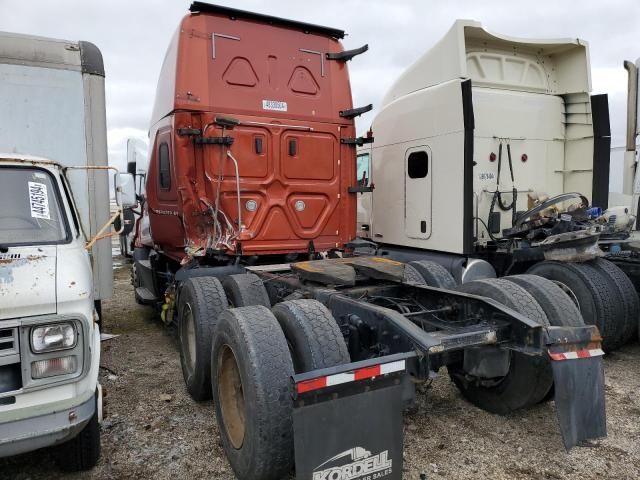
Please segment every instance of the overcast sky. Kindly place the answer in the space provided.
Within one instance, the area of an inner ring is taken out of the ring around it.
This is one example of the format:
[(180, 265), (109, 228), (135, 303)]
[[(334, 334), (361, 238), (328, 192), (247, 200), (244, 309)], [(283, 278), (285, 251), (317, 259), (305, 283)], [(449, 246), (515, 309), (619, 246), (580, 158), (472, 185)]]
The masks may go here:
[[(488, 30), (512, 36), (556, 38), (577, 37), (587, 40), (590, 45), (593, 93), (608, 93), (614, 146), (624, 144), (626, 73), (621, 64), (626, 59), (635, 60), (640, 54), (640, 0), (538, 0), (534, 2), (514, 0), (457, 0), (453, 1), (417, 0), (335, 0), (313, 1), (287, 0), (217, 0), (218, 4), (344, 29), (349, 34), (344, 41), (345, 48), (354, 48), (366, 43), (371, 47), (368, 53), (354, 59), (349, 65), (355, 106), (369, 104), (379, 105), (388, 87), (401, 72), (446, 33), (456, 18), (480, 20)], [(88, 40), (99, 46), (105, 59), (108, 133), (110, 162), (121, 168), (125, 165), (126, 138), (132, 136), (146, 139), (159, 69), (169, 40), (181, 17), (187, 13), (190, 0), (112, 0), (104, 1), (74, 0), (0, 0), (0, 30), (75, 40)], [(361, 133), (370, 123), (375, 110), (358, 121), (358, 129)]]

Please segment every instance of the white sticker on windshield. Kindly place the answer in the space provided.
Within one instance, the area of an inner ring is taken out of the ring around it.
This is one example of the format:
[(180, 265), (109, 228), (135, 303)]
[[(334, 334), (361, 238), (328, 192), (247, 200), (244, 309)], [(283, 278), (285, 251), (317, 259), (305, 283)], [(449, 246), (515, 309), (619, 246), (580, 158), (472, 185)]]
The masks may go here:
[(47, 187), (44, 183), (28, 182), (29, 197), (30, 205), (30, 210), (32, 218), (37, 218), (50, 220), (50, 215), (48, 197)]
[(287, 112), (288, 106), (286, 102), (273, 100), (268, 100), (264, 99), (266, 100), (262, 100), (262, 104), (263, 110), (270, 110), (274, 111)]

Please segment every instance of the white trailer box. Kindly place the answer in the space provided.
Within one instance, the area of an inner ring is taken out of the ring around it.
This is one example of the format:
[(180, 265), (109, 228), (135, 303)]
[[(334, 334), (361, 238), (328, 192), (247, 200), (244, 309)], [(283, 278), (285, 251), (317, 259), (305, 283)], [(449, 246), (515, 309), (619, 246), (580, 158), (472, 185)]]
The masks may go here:
[[(74, 42), (10, 33), (0, 32), (0, 152), (33, 155), (48, 158), (65, 167), (78, 166), (107, 166), (107, 151), (103, 61), (99, 48), (88, 42)], [(106, 171), (73, 170), (67, 172), (86, 238), (93, 238), (101, 227), (109, 220), (109, 189)], [(91, 251), (94, 285), (94, 299), (98, 301), (112, 297), (113, 285), (111, 240), (107, 238), (97, 242)]]

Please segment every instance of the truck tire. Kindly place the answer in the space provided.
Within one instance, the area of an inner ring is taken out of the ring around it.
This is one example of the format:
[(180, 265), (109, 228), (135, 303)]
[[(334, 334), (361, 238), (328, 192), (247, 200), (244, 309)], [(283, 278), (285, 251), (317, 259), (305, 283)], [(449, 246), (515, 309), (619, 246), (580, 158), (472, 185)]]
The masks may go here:
[(207, 400), (211, 398), (210, 370), (211, 346), (213, 332), (218, 317), (228, 306), (227, 298), (219, 280), (214, 277), (195, 277), (185, 281), (180, 291), (178, 313), (178, 325), (181, 363), (183, 376), (187, 390), (192, 398), (197, 401)]
[(308, 299), (302, 299), (282, 302), (276, 305), (272, 310), (283, 331), (288, 343), (294, 367), (295, 373), (302, 373), (313, 370), (345, 364), (350, 362), (350, 356), (343, 336), (339, 327), (330, 311), (321, 303), (316, 300)]
[[(565, 291), (552, 281), (538, 275), (525, 274), (502, 277), (519, 285), (529, 292), (536, 300), (545, 312), (551, 326), (560, 326), (575, 327), (584, 326), (585, 324), (581, 314), (574, 302)], [(554, 396), (554, 385), (540, 402), (544, 402), (551, 401)]]
[[(477, 406), (491, 413), (504, 414), (534, 405), (544, 399), (551, 387), (553, 380), (553, 375), (547, 358), (526, 355), (518, 352), (511, 352), (510, 364), (508, 374), (502, 378), (483, 383), (467, 379), (461, 365), (455, 365), (448, 367), (450, 376), (465, 398)], [(468, 282), (458, 287), (457, 290), (490, 298), (522, 314), (531, 320), (548, 327), (549, 322), (542, 308), (525, 289), (507, 280), (501, 279), (485, 279)]]
[(428, 286), (447, 289), (453, 289), (457, 286), (456, 282), (450, 272), (441, 265), (435, 262), (427, 260), (421, 260), (417, 261), (412, 261), (407, 264), (419, 272), (425, 283)]
[(223, 447), (237, 478), (257, 480), (274, 480), (286, 477), (293, 467), (292, 387), (290, 378), (294, 371), (286, 339), (274, 315), (265, 306), (251, 306), (226, 310), (220, 316), (214, 334), (211, 360), (212, 384), (215, 409)]
[(261, 279), (256, 275), (251, 273), (243, 274), (229, 275), (223, 281), (223, 286), (229, 302), (232, 307), (240, 307), (260, 305), (270, 308), (271, 306), (269, 296)]
[(633, 284), (629, 277), (618, 267), (614, 264), (604, 259), (599, 258), (590, 263), (613, 282), (620, 295), (625, 314), (625, 319), (622, 337), (622, 341), (626, 344), (637, 336), (638, 328), (638, 323), (640, 316), (640, 300)]
[(503, 277), (504, 279), (512, 282), (520, 286), (533, 296), (545, 313), (551, 326), (559, 326), (576, 327), (585, 325), (582, 315), (573, 301), (559, 286), (550, 280), (536, 275), (526, 274), (516, 275)]
[(424, 279), (418, 270), (409, 264), (404, 264), (403, 282), (418, 285), (427, 285)]
[(543, 261), (530, 268), (527, 273), (538, 275), (553, 281), (560, 285), (564, 289), (570, 290), (577, 303), (585, 323), (597, 326), (603, 339), (602, 346), (605, 351), (609, 352), (621, 347), (624, 322), (624, 314), (623, 307), (617, 299), (619, 297), (612, 282), (597, 269), (593, 266), (586, 263), (566, 263), (555, 261)]
[(137, 273), (136, 261), (134, 260), (131, 266), (131, 282), (133, 287), (135, 302), (140, 305), (144, 305), (143, 299), (138, 295), (137, 290), (141, 285), (138, 272)]
[(97, 393), (96, 395), (96, 406), (94, 414), (89, 421), (80, 432), (72, 439), (57, 447), (54, 452), (54, 458), (57, 465), (63, 470), (71, 472), (85, 471), (91, 469), (96, 465), (100, 455), (101, 447), (100, 432), (97, 403)]

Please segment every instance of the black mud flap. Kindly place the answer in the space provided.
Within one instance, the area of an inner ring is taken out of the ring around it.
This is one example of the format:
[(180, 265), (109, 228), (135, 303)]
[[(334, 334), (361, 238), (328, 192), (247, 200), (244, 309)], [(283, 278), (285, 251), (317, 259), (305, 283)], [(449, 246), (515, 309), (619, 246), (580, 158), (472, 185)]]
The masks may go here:
[(310, 374), (325, 373), (321, 376), (297, 375), (294, 379), (298, 394), (295, 400), (293, 414), (296, 480), (402, 480), (403, 458), (403, 381), (405, 374), (404, 361), (395, 362), (396, 366), (402, 363), (402, 368), (388, 374), (380, 373), (380, 365), (360, 366), (365, 361), (349, 365), (359, 367), (346, 371), (339, 367), (314, 372)]
[(555, 398), (558, 419), (564, 446), (568, 450), (584, 441), (607, 436), (604, 385), (604, 373), (602, 355), (576, 358), (567, 358), (562, 354), (552, 354), (552, 365), (554, 378)]

